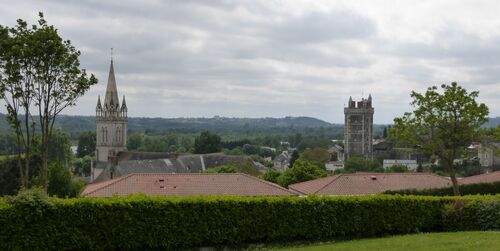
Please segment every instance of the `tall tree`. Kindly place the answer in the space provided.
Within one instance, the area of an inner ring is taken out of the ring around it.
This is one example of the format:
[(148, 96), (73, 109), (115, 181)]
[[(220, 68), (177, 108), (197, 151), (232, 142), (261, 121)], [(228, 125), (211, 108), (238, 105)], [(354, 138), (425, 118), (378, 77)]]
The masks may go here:
[[(40, 139), (39, 150), (42, 160), (42, 167), (40, 171), (41, 184), (46, 188), (48, 184), (48, 164), (49, 142), (57, 115), (67, 107), (75, 105), (76, 99), (84, 94), (92, 85), (97, 83), (97, 79), (92, 74), (89, 78), (84, 70), (80, 69), (79, 59), (80, 53), (68, 40), (63, 41), (54, 27), (47, 24), (42, 13), (39, 13), (38, 25), (33, 25), (29, 27), (25, 21), (19, 19), (15, 28), (0, 27), (0, 57), (2, 73), (1, 91), (4, 97), (12, 97), (11, 106), (7, 105), (8, 112), (17, 135), (22, 135), (18, 128), (20, 123), (19, 114), (20, 109), (24, 114), (25, 132), (33, 136), (34, 124), (39, 129)], [(23, 150), (28, 151), (33, 144), (30, 139), (25, 138), (26, 145)], [(29, 111), (37, 111), (38, 119), (34, 121)]]
[(199, 154), (208, 153), (212, 153), (221, 151), (222, 149), (221, 137), (219, 135), (211, 133), (207, 131), (203, 131), (199, 136), (195, 138), (194, 147), (194, 152)]
[(394, 119), (395, 124), (390, 133), (398, 138), (398, 142), (419, 148), (428, 154), (437, 156), (443, 166), (448, 172), (452, 181), (454, 194), (459, 195), (459, 189), (456, 177), (456, 167), (453, 160), (461, 157), (465, 152), (467, 147), (471, 142), (481, 125), (487, 122), (488, 108), (484, 103), (478, 104), (475, 99), (479, 96), (479, 92), (475, 91), (469, 92), (454, 82), (449, 85), (441, 85), (442, 93), (438, 91), (436, 86), (429, 87), (425, 93), (421, 94), (414, 91), (410, 94), (413, 99), (411, 105), (416, 108), (412, 113), (406, 112), (403, 117)]
[(33, 98), (35, 75), (33, 71), (35, 63), (32, 59), (37, 52), (32, 39), (32, 31), (27, 28), (27, 23), (22, 20), (18, 20), (18, 25), (14, 28), (0, 26), (0, 95), (4, 99), (7, 111), (7, 121), (14, 130), (16, 135), (17, 151), (17, 161), (20, 173), (21, 186), (25, 187), (29, 186), (31, 152), (33, 151), (35, 129), (33, 119), (30, 109), (33, 103)]
[(80, 133), (78, 142), (77, 151), (76, 153), (77, 157), (81, 158), (87, 155), (93, 155), (96, 149), (96, 132), (90, 131), (85, 131), (81, 133)]

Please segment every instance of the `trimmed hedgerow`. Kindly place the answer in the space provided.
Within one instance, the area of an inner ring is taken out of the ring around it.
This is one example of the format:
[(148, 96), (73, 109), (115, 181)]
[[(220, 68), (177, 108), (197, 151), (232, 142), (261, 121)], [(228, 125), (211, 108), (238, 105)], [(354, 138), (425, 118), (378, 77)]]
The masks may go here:
[(500, 196), (469, 196), (458, 199), (452, 204), (447, 206), (444, 211), (443, 223), (446, 227), (446, 230), (456, 231), (471, 230), (500, 230)]
[(160, 248), (169, 249), (188, 247), (227, 245), (238, 245), (244, 243), (269, 242), (280, 242), (294, 240), (307, 240), (340, 239), (411, 233), (425, 231), (443, 230), (442, 211), (456, 199), (452, 198), (380, 195), (376, 196), (326, 197), (255, 197), (251, 198), (235, 197), (199, 197), (177, 198), (137, 196), (122, 198), (101, 198), (49, 199), (49, 203), (43, 202), (36, 206), (31, 199), (27, 204), (22, 202), (0, 204), (0, 250), (53, 250), (62, 249), (124, 250)]
[[(461, 195), (485, 195), (500, 194), (500, 182), (493, 182), (491, 183), (479, 183), (459, 185), (459, 189)], [(453, 191), (452, 187), (446, 187), (442, 188), (426, 189), (421, 190), (409, 189), (405, 190), (387, 191), (383, 194), (389, 194), (412, 195), (435, 196), (453, 196)]]

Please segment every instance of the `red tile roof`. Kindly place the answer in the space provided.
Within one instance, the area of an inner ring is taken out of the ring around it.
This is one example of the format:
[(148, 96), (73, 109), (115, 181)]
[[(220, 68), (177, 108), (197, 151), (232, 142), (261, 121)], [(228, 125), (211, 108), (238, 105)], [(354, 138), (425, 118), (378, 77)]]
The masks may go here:
[(473, 176), (466, 177), (459, 180), (459, 184), (463, 184), (482, 183), (487, 183), (500, 181), (500, 171), (496, 171), (496, 172), (487, 173)]
[(288, 189), (304, 194), (337, 195), (350, 195), (373, 194), (378, 194), (388, 190), (417, 189), (424, 189), (451, 186), (451, 182), (448, 178), (428, 173), (354, 173), (350, 174), (341, 174), (290, 185)]
[(227, 195), (250, 196), (267, 196), (290, 195), (296, 195), (296, 194), (284, 188), (277, 185), (246, 174), (234, 173), (180, 173), (176, 174), (168, 173), (134, 173), (111, 180), (103, 182), (88, 185), (83, 192), (81, 196), (88, 197), (110, 197), (114, 195), (118, 195), (123, 196), (131, 194), (141, 193), (149, 195), (169, 195), (182, 196), (205, 195)]

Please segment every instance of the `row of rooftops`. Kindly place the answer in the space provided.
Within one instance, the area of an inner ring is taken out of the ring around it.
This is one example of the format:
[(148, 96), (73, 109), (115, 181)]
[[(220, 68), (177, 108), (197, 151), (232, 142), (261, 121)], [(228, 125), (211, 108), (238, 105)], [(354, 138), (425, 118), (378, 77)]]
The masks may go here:
[[(416, 189), (424, 189), (446, 187), (452, 186), (449, 178), (429, 173), (363, 173), (341, 174), (336, 175), (290, 185), (288, 190), (276, 184), (249, 175), (238, 173), (133, 173), (127, 175), (114, 179), (88, 185), (82, 193), (83, 197), (100, 197), (125, 196), (138, 193), (150, 195), (183, 196), (212, 195), (257, 196), (281, 196), (322, 195), (366, 195), (379, 194), (389, 190)], [(500, 171), (468, 177), (459, 180), (459, 184), (486, 183), (500, 181)]]

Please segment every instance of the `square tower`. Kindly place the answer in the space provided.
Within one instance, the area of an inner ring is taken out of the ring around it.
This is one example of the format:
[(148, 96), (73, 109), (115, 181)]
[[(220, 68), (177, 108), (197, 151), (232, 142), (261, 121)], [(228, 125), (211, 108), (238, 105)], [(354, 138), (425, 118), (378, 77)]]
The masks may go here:
[(372, 142), (373, 138), (373, 119), (374, 109), (372, 106), (372, 98), (370, 94), (367, 100), (363, 98), (360, 102), (354, 102), (350, 96), (348, 106), (344, 108), (345, 119), (344, 138), (344, 146), (345, 158), (347, 159), (351, 157), (363, 157), (371, 160), (373, 156), (373, 146)]

